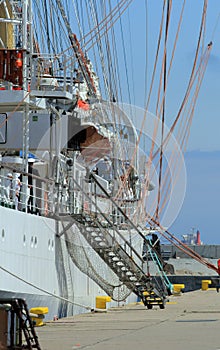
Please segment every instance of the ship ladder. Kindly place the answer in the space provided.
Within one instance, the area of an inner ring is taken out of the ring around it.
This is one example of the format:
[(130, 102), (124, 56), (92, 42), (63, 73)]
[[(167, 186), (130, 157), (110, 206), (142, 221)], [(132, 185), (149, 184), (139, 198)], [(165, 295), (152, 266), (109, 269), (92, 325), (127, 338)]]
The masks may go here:
[[(147, 307), (150, 299), (150, 305), (153, 305), (152, 300), (157, 301), (154, 305), (158, 305), (162, 308), (164, 308), (167, 295), (167, 290), (163, 284), (161, 286), (158, 282), (154, 283), (155, 277), (148, 276), (143, 270), (143, 265), (144, 261), (142, 256), (138, 253), (128, 240), (124, 236), (113, 222), (102, 211), (77, 182), (77, 181), (73, 179), (74, 183), (79, 190), (83, 192), (85, 197), (89, 200), (91, 204), (95, 206), (97, 213), (96, 217), (87, 213), (82, 213), (79, 215), (72, 215), (73, 222), (69, 222), (62, 232), (58, 235), (59, 237), (67, 231), (74, 223), (78, 226), (79, 230), (89, 244), (113, 271), (118, 276), (119, 280), (138, 296), (142, 300)], [(135, 225), (131, 226), (139, 233)], [(140, 234), (143, 239), (145, 235)], [(114, 203), (118, 208), (117, 204)]]
[(8, 327), (11, 327), (9, 332), (10, 336), (10, 343), (8, 347), (13, 350), (18, 349), (30, 349), (30, 350), (34, 349), (41, 350), (41, 348), (38, 341), (38, 337), (35, 331), (35, 329), (28, 310), (27, 305), (24, 299), (16, 298), (10, 298), (8, 299), (4, 298), (0, 300), (0, 305), (7, 306), (6, 310), (11, 313), (10, 314)]

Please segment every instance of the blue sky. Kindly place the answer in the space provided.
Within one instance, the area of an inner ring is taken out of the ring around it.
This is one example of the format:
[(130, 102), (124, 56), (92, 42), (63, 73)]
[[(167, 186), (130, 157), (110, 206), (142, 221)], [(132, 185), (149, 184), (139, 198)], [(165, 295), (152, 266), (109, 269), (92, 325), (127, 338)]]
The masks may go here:
[(220, 152), (204, 152), (192, 151), (185, 154), (185, 159), (187, 170), (187, 190), (182, 208), (177, 218), (171, 227), (171, 232), (175, 233), (179, 238), (183, 234), (191, 233), (191, 228), (199, 229), (201, 234), (201, 239), (204, 244), (220, 244), (219, 215), (220, 176)]
[[(219, 115), (220, 107), (220, 100), (219, 96), (220, 86), (220, 23), (219, 19), (220, 9), (220, 2), (217, 0), (210, 0), (208, 3), (207, 16), (205, 46), (212, 40), (213, 44), (211, 55), (200, 92), (191, 131), (191, 135), (188, 146), (188, 150), (220, 150), (220, 139), (219, 135), (220, 125), (220, 119)], [(199, 33), (203, 4), (203, 0), (186, 0), (181, 32), (180, 33), (168, 88), (167, 101), (167, 114), (166, 116), (168, 125), (177, 111), (188, 81), (195, 53)], [(143, 79), (146, 59), (145, 52), (146, 33), (145, 22), (146, 12), (145, 1), (138, 0), (133, 2), (130, 8), (130, 16), (131, 26), (135, 23), (132, 35), (136, 40), (136, 45), (134, 56), (134, 62), (137, 62), (135, 69), (135, 91), (137, 104), (143, 106), (143, 95), (140, 90), (141, 88), (143, 92)], [(148, 35), (147, 40), (148, 56), (147, 60), (148, 78), (148, 88), (154, 60), (163, 0), (147, 0), (147, 16), (148, 22), (147, 29)], [(174, 0), (172, 9), (169, 36), (172, 43), (176, 27), (177, 27), (182, 1), (178, 0)], [(154, 112), (154, 105), (152, 102), (150, 112)]]
[[(181, 210), (170, 230), (179, 237), (183, 234), (190, 233), (192, 227), (200, 230), (203, 243), (220, 244), (219, 216), (220, 212), (219, 200), (220, 194), (220, 22), (219, 18), (220, 10), (220, 0), (211, 0), (208, 2), (205, 45), (212, 41), (213, 45), (212, 51), (198, 99), (196, 108), (185, 158), (187, 174), (187, 186), (185, 199)], [(169, 125), (179, 106), (189, 75), (195, 53), (198, 36), (203, 4), (203, 0), (187, 0), (183, 20), (182, 31), (179, 37), (172, 77), (170, 81), (170, 88), (167, 96), (166, 115), (167, 124)], [(132, 34), (136, 39), (134, 59), (135, 65), (135, 84), (136, 102), (143, 107), (143, 79), (145, 66), (146, 40), (145, 36), (146, 30), (144, 26), (146, 13), (145, 1), (134, 1), (130, 8), (130, 20), (134, 27)], [(162, 5), (163, 1), (157, 0), (147, 0), (147, 7), (148, 27), (147, 25), (148, 37), (147, 41), (148, 53), (147, 65), (148, 77), (150, 77), (155, 51)], [(178, 0), (174, 0), (171, 24), (175, 27), (182, 2)], [(152, 102), (150, 111), (154, 112)], [(172, 29), (170, 35), (172, 39)]]

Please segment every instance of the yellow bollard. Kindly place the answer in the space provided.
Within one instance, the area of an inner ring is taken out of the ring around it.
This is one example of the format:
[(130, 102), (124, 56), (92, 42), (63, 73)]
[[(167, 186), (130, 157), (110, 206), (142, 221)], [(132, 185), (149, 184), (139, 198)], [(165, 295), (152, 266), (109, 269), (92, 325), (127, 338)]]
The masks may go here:
[(210, 283), (211, 285), (211, 280), (202, 280), (202, 290), (204, 291), (208, 290), (209, 286)]
[(185, 285), (183, 284), (173, 284), (173, 294), (176, 295), (180, 295), (182, 291), (182, 289), (186, 288), (185, 287)]
[(37, 327), (42, 326), (44, 325), (43, 320), (45, 316), (44, 315), (48, 313), (48, 307), (34, 307), (36, 308), (31, 308), (30, 311), (31, 314), (35, 314), (34, 315), (30, 315), (32, 320)]
[(111, 297), (109, 296), (97, 296), (96, 299), (96, 308), (99, 309), (106, 309), (106, 302), (110, 302), (111, 301)]

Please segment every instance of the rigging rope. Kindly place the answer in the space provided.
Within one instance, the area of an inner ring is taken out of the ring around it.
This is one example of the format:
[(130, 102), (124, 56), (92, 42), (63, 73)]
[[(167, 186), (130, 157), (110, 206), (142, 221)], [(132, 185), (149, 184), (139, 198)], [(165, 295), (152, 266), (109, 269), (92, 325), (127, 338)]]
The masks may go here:
[(104, 81), (106, 88), (108, 98), (112, 99), (111, 98), (111, 93), (107, 77), (105, 66), (104, 54), (102, 44), (100, 33), (99, 23), (98, 21), (97, 14), (94, 8), (94, 3), (91, 1), (93, 0), (89, 0), (90, 8), (92, 15), (93, 21), (95, 25), (96, 29), (96, 34), (97, 38), (96, 42), (97, 44), (98, 50), (100, 57), (101, 64)]
[[(181, 123), (178, 133), (179, 137), (178, 139), (180, 150), (185, 152), (186, 147), (189, 136), (191, 123), (192, 123), (192, 119), (194, 114), (195, 105), (198, 97), (198, 95), (205, 72), (211, 50), (211, 45), (209, 45), (205, 53), (201, 59), (195, 78), (197, 77), (198, 81), (196, 84), (194, 95), (192, 96), (192, 100), (189, 108), (189, 112), (186, 108), (182, 114), (182, 118), (185, 117), (183, 126)], [(171, 182), (172, 180), (172, 186), (174, 187), (177, 180), (178, 175), (181, 171), (181, 168), (177, 169), (178, 173), (174, 177), (170, 178), (170, 181), (167, 185), (169, 170), (170, 166), (172, 166), (173, 173), (175, 173), (178, 159), (177, 158), (176, 165), (172, 165), (172, 162), (174, 162), (175, 149), (173, 149), (170, 159), (169, 167), (166, 168), (162, 185), (163, 202), (161, 205), (161, 211), (165, 206), (170, 197), (170, 192)], [(152, 208), (153, 206), (155, 204), (152, 204)]]
[(167, 10), (166, 25), (165, 36), (164, 51), (163, 64), (162, 64), (164, 69), (163, 74), (164, 79), (163, 90), (164, 97), (163, 100), (162, 118), (161, 139), (160, 153), (159, 168), (159, 172), (158, 189), (157, 208), (156, 206), (155, 216), (156, 220), (159, 220), (159, 210), (161, 195), (161, 183), (162, 177), (163, 157), (163, 145), (164, 133), (165, 113), (165, 96), (166, 88), (167, 80), (166, 82), (167, 76), (166, 78), (167, 54), (167, 49), (168, 31), (170, 20), (170, 14), (172, 1), (168, 0), (167, 5)]
[(147, 218), (146, 216), (147, 221), (150, 225), (151, 226), (156, 226), (161, 229), (160, 234), (170, 242), (181, 250), (189, 256), (193, 258), (204, 265), (218, 273), (218, 269), (215, 265), (211, 263), (206, 259), (201, 256), (193, 250), (188, 246), (182, 242), (176, 237), (162, 226), (159, 222), (155, 220), (152, 216), (148, 216)]
[[(111, 15), (111, 32), (112, 44), (113, 60), (114, 74), (115, 84), (116, 92), (115, 90), (115, 95), (116, 101), (122, 101), (122, 94), (121, 81), (121, 77), (119, 73), (120, 72), (119, 65), (118, 52), (116, 42), (115, 33), (113, 23), (113, 19)], [(109, 0), (109, 6), (111, 12), (111, 0)], [(117, 89), (117, 85), (118, 83), (118, 87)]]
[[(164, 17), (165, 5), (165, 1), (167, 0), (164, 0), (164, 3), (163, 8), (161, 21), (159, 33), (156, 56), (154, 64), (153, 72), (151, 80), (150, 88), (148, 98), (145, 109), (144, 115), (139, 133), (138, 138), (136, 142), (136, 146), (132, 156), (131, 163), (132, 164), (133, 164), (136, 153), (137, 153), (138, 147), (139, 146), (143, 131), (144, 125), (146, 120), (148, 107), (149, 106), (150, 98), (152, 92), (154, 79), (155, 78), (157, 62), (158, 61), (160, 44), (161, 43), (162, 31)], [(125, 178), (118, 191), (118, 192), (117, 196), (120, 197), (122, 191), (126, 184), (130, 171), (130, 169), (128, 169), (127, 174), (126, 172)], [(150, 156), (149, 161), (151, 158), (151, 153), (150, 151)]]
[[(166, 144), (166, 143), (173, 132), (178, 121), (180, 119), (181, 113), (189, 96), (192, 85), (195, 78), (194, 75), (196, 70), (196, 66), (198, 58), (200, 47), (201, 40), (202, 36), (203, 28), (205, 22), (207, 5), (207, 0), (204, 0), (204, 4), (202, 18), (200, 27), (200, 31), (198, 40), (197, 45), (196, 52), (190, 77), (187, 88), (186, 92), (179, 110), (177, 116), (174, 121), (170, 129), (170, 131), (163, 143)], [(158, 151), (157, 150), (153, 156), (153, 160), (155, 158), (158, 153)]]
[(22, 278), (16, 274), (13, 273), (7, 269), (2, 266), (0, 266), (0, 269), (13, 277), (26, 284), (46, 294), (56, 298), (57, 299), (67, 302), (70, 304), (78, 306), (88, 310), (93, 310), (93, 308), (88, 306), (86, 306), (82, 304), (77, 303), (63, 297), (56, 294), (50, 292), (26, 280)]
[[(181, 109), (179, 111), (177, 118), (177, 120), (179, 120), (181, 115), (183, 118), (182, 112), (184, 109), (186, 102), (187, 102), (195, 80), (197, 75), (199, 74), (199, 68), (196, 73), (197, 74), (194, 73), (197, 60), (198, 56), (198, 52), (200, 44), (201, 39), (202, 29), (204, 25), (205, 20), (206, 8), (206, 4), (204, 3), (202, 18), (200, 29), (200, 34), (197, 46), (196, 56), (195, 57), (193, 66), (190, 79), (188, 85), (187, 91), (184, 99), (182, 103)], [(173, 125), (165, 138), (163, 143), (162, 146), (163, 148), (167, 144), (176, 126), (175, 120), (173, 124)], [(154, 154), (151, 161), (149, 159), (149, 163), (151, 164), (153, 159), (155, 159), (158, 154), (160, 150), (159, 148)], [(182, 17), (183, 10), (182, 8), (181, 17)], [(200, 65), (202, 64), (202, 60), (201, 58)], [(178, 31), (179, 33), (179, 29), (178, 27)], [(156, 166), (155, 170), (157, 168)]]
[[(180, 16), (178, 23), (178, 26), (175, 38), (172, 52), (171, 56), (171, 60), (170, 63), (167, 78), (167, 82), (170, 75), (172, 65), (176, 48), (180, 30), (182, 22), (184, 9), (185, 7), (185, 0), (184, 0), (181, 11)], [(153, 144), (150, 153), (149, 159), (147, 163), (147, 170), (148, 170), (145, 177), (146, 177), (146, 182), (144, 194), (144, 198), (146, 195), (146, 193), (148, 189), (149, 176), (152, 164), (153, 158), (153, 150), (154, 146)], [(160, 114), (162, 109), (163, 103), (166, 93), (166, 87), (165, 89), (161, 103), (160, 111), (159, 114)], [(154, 132), (153, 141), (155, 137), (156, 139), (156, 129)], [(157, 167), (156, 165), (155, 170), (156, 172)], [(155, 124), (155, 129), (157, 128)], [(162, 144), (161, 147), (164, 147)], [(159, 153), (159, 148), (158, 151)]]

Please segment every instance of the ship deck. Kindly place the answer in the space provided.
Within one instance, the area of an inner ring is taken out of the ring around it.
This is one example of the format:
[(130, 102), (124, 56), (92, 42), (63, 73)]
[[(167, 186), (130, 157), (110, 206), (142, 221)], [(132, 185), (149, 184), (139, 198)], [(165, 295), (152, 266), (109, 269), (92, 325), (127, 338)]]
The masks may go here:
[(120, 350), (124, 349), (128, 350), (135, 349), (168, 350), (172, 349), (185, 350), (195, 350), (220, 349), (219, 331), (220, 325), (220, 306), (219, 302), (220, 294), (213, 289), (205, 291), (197, 291), (183, 294), (180, 296), (171, 296), (164, 310), (157, 308), (150, 310), (146, 310), (143, 304), (138, 303), (118, 308), (112, 308), (108, 309), (107, 313), (88, 313), (47, 323), (46, 326), (36, 328), (39, 338), (40, 344), (42, 349), (52, 350), (65, 349), (108, 349)]
[(30, 110), (39, 110), (44, 109), (46, 108), (46, 104), (45, 99), (40, 97), (40, 98), (33, 96), (30, 99), (30, 95), (29, 92), (22, 90), (15, 91), (11, 90), (3, 90), (5, 91), (1, 91), (0, 100), (0, 113), (18, 112), (23, 111), (24, 107), (28, 105)]

